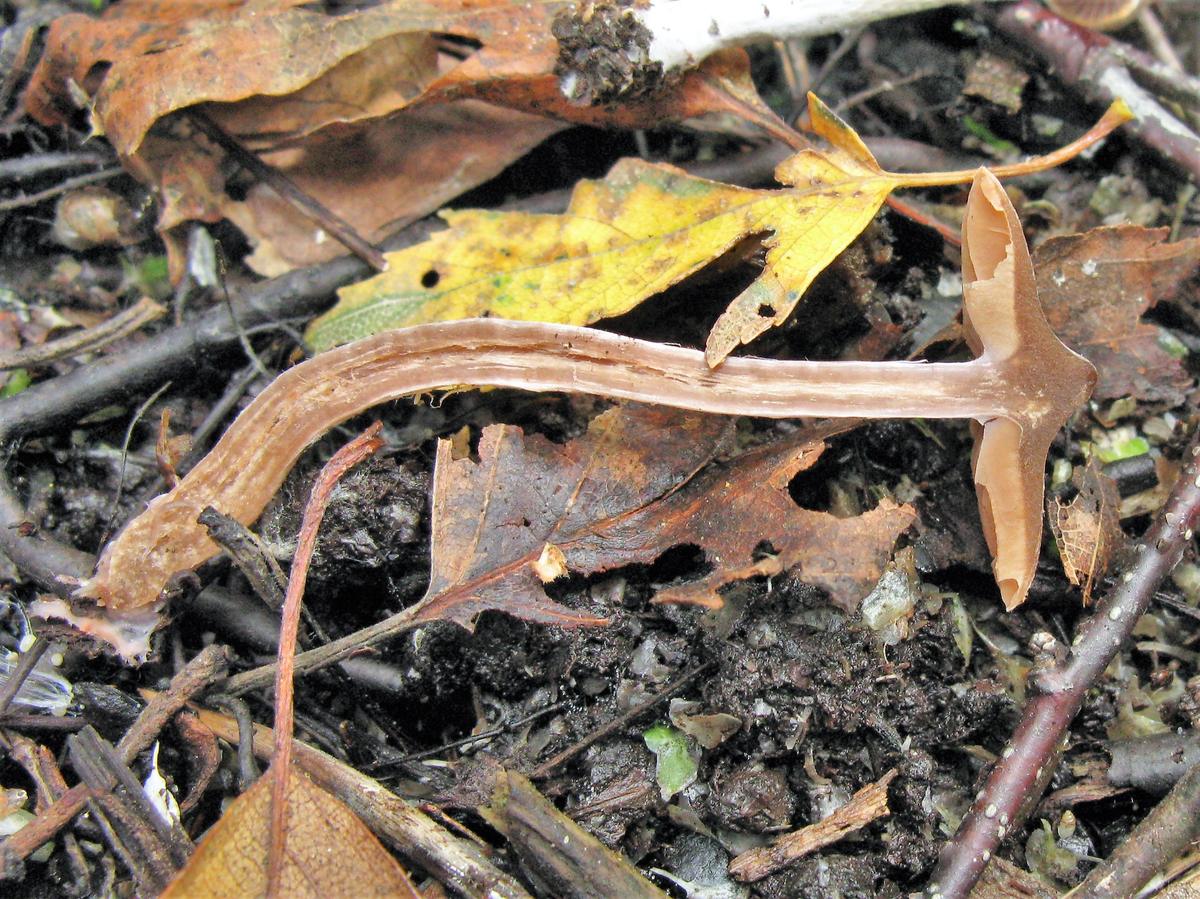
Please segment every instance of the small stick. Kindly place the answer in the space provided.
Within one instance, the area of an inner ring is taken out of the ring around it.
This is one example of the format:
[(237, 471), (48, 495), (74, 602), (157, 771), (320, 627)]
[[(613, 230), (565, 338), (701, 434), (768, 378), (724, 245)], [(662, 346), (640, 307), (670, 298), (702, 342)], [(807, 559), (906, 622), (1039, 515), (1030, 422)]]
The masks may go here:
[(189, 111), (188, 116), (197, 129), (304, 215), (319, 225), (340, 243), (379, 272), (387, 270), (387, 262), (382, 252), (357, 232), (351, 224), (305, 192), (278, 169), (266, 163), (223, 130), (204, 113), (194, 109)]
[(0, 351), (0, 371), (41, 365), (68, 356), (96, 350), (136, 331), (146, 324), (159, 318), (165, 314), (165, 308), (150, 298), (144, 296), (137, 303), (97, 325), (42, 344), (25, 347), (10, 351)]
[(1064, 743), (1069, 725), (1082, 705), (1088, 691), (1116, 655), (1152, 599), (1159, 584), (1177, 564), (1193, 536), (1193, 525), (1200, 511), (1200, 431), (1186, 450), (1184, 465), (1158, 519), (1137, 547), (1134, 564), (1096, 607), (1095, 613), (1081, 626), (1065, 660), (1031, 679), (1033, 694), (1017, 728), (957, 832), (944, 849), (926, 892), (929, 897), (966, 897), (1002, 840), (1022, 823), (1025, 814), (1054, 772), (1051, 760)]
[(285, 860), (287, 801), (287, 788), (290, 775), (293, 721), (294, 679), (293, 665), (301, 603), (317, 535), (330, 496), (338, 481), (355, 465), (376, 452), (384, 444), (378, 435), (383, 425), (377, 420), (359, 436), (339, 450), (323, 467), (314, 484), (304, 511), (283, 608), (275, 687), (275, 724), (271, 792), (270, 838), (268, 860), (268, 895), (278, 897)]
[(592, 732), (584, 738), (545, 761), (527, 775), (531, 781), (546, 777), (555, 769), (599, 740), (627, 725), (666, 698), (676, 693), (684, 686), (709, 668), (712, 663), (705, 663), (691, 669), (669, 683), (650, 697)]
[(1093, 869), (1075, 893), (1078, 899), (1116, 899), (1137, 895), (1140, 889), (1157, 872), (1182, 853), (1200, 833), (1200, 764), (1196, 764), (1178, 781), (1169, 793), (1137, 826), (1104, 863)]
[(111, 179), (125, 173), (122, 168), (110, 168), (69, 178), (50, 188), (31, 194), (14, 197), (0, 202), (0, 212), (7, 212), (33, 205), (60, 195), (74, 189), (98, 182)]
[[(1129, 49), (1109, 38), (1071, 24), (1030, 0), (1021, 0), (997, 12), (994, 22), (1000, 31), (1034, 51), (1054, 67), (1059, 78), (1066, 84), (1078, 88), (1088, 99), (1099, 102), (1121, 97), (1136, 115), (1130, 127), (1144, 143), (1195, 177), (1200, 177), (1200, 137), (1173, 115), (1133, 78), (1130, 69), (1136, 67), (1138, 74), (1158, 76), (1155, 66), (1142, 66)], [(1156, 78), (1156, 89), (1162, 91), (1160, 81), (1173, 81), (1190, 89), (1200, 88), (1197, 81), (1179, 72)]]
[(0, 690), (0, 716), (5, 713), (40, 659), (49, 647), (49, 642), (39, 636), (35, 638), (32, 644), (25, 650), (19, 654), (18, 662)]

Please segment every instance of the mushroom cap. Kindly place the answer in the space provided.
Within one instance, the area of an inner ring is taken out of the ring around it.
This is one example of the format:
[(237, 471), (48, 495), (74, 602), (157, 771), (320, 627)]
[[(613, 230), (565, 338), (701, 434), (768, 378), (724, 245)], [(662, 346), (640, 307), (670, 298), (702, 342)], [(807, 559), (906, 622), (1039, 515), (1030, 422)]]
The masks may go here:
[(1011, 391), (1013, 414), (975, 422), (972, 462), (983, 529), (993, 560), (993, 571), (1007, 609), (1013, 609), (1025, 600), (1040, 555), (1046, 458), (1053, 438), (1070, 416), (1088, 400), (1098, 377), (1091, 363), (1065, 346), (1050, 329), (1038, 300), (1032, 262), (1017, 214), (999, 181), (989, 170), (980, 168), (973, 181), (963, 225), (964, 329), (968, 344), (978, 356), (998, 366), (1005, 389)]

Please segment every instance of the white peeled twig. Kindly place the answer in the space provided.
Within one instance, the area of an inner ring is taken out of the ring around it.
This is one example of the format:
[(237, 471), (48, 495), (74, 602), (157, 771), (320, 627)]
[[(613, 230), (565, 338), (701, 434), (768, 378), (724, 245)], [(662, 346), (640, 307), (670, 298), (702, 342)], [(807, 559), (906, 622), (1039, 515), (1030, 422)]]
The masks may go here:
[(715, 51), (758, 41), (810, 37), (864, 26), (876, 21), (944, 6), (964, 4), (966, 0), (810, 0), (762, 0), (747, 2), (724, 0), (654, 0), (647, 9), (635, 13), (652, 35), (649, 51), (651, 62), (661, 62), (665, 72), (693, 66)]
[(607, 102), (646, 91), (674, 74), (693, 67), (715, 51), (761, 41), (810, 37), (865, 26), (877, 21), (945, 6), (965, 4), (968, 0), (752, 0), (652, 0), (642, 8), (614, 0), (577, 4), (555, 28), (561, 51), (558, 72), (563, 93), (580, 102)]

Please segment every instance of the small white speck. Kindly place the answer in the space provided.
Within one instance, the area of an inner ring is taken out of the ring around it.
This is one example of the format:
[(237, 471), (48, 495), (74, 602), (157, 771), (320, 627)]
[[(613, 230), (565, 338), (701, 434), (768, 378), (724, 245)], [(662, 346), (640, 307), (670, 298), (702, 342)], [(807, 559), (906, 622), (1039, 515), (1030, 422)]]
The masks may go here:
[(1005, 837), (1007, 828), (1003, 825), (997, 828), (997, 838), (1001, 840)]
[(1142, 543), (1143, 544), (1138, 544), (1136, 548), (1136, 552), (1140, 554), (1145, 552), (1147, 548), (1146, 544)]
[(984, 850), (982, 854), (982, 859), (985, 863), (990, 860), (991, 854), (989, 850)]
[(982, 790), (976, 794), (975, 798), (975, 802), (980, 802), (984, 797), (984, 793)]
[(1192, 541), (1194, 534), (1193, 530), (1189, 528), (1185, 532), (1184, 536), (1186, 541)]
[(1066, 283), (1067, 279), (1061, 270), (1054, 272), (1052, 279), (1056, 287), (1061, 287)]
[(1009, 822), (1009, 817), (1006, 813), (1000, 815), (999, 821), (1002, 826), (1006, 826)]
[(1122, 577), (1122, 583), (1130, 583), (1133, 579), (1133, 572), (1126, 572)]
[(1088, 259), (1081, 266), (1081, 272), (1085, 275), (1090, 277), (1095, 276), (1098, 270), (1097, 261)]
[(1196, 487), (1200, 487), (1200, 476), (1199, 476), (1195, 479), (1194, 484)]
[(1122, 611), (1120, 607), (1115, 606), (1108, 612), (1108, 618), (1113, 621), (1118, 621), (1122, 616)]
[(1014, 753), (1014, 747), (1008, 746), (1003, 750), (1002, 757), (1005, 759), (1011, 758)]
[(1120, 639), (1118, 637), (1114, 636), (1111, 641), (1111, 645), (1115, 648), (1119, 647), (1121, 643)]
[(994, 804), (989, 804), (985, 810), (985, 817), (990, 819), (995, 817), (998, 811), (997, 806), (993, 803)]

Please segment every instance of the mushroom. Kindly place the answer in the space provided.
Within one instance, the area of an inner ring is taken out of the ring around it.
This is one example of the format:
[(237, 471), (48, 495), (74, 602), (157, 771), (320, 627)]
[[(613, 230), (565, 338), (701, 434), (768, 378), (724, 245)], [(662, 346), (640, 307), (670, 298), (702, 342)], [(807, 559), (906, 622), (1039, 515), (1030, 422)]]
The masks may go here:
[(981, 516), (1003, 602), (1010, 610), (1024, 601), (1040, 550), (1044, 469), (1050, 442), (1067, 419), (1089, 396), (1097, 375), (1090, 363), (1063, 345), (1049, 328), (1038, 302), (1030, 256), (1015, 212), (998, 180), (984, 168), (975, 175), (963, 228), (964, 328), (976, 358), (966, 362), (790, 362), (734, 357), (712, 371), (701, 352), (622, 337), (586, 328), (493, 319), (469, 319), (384, 332), (315, 356), (282, 374), (244, 410), (213, 450), (171, 491), (157, 498), (105, 547), (94, 575), (74, 594), (118, 611), (144, 610), (156, 601), (172, 574), (194, 568), (219, 551), (195, 519), (208, 504), (248, 525), (255, 520), (306, 446), (335, 425), (379, 403), (440, 388), (465, 385), (572, 391), (669, 405), (703, 412), (773, 417), (968, 418), (975, 421), (974, 469)]
[(1107, 31), (1119, 28), (1130, 22), (1138, 13), (1143, 0), (1045, 0), (1046, 5), (1059, 16), (1081, 27)]

